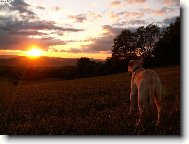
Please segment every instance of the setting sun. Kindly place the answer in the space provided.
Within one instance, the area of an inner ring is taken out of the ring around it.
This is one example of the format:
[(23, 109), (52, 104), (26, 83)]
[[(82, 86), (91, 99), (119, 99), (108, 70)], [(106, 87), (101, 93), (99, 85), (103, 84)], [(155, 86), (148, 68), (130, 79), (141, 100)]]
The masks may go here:
[(42, 56), (42, 50), (38, 48), (33, 48), (27, 52), (27, 55), (31, 57), (38, 57)]

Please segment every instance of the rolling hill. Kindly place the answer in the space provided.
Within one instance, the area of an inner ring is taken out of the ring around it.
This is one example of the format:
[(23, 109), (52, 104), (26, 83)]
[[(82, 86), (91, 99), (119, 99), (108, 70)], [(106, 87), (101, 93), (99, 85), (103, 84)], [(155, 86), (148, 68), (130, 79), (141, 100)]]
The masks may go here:
[(163, 86), (162, 98), (163, 100), (163, 106), (161, 118), (161, 125), (158, 127), (154, 126), (157, 116), (156, 114), (152, 114), (150, 119), (141, 127), (136, 127), (136, 122), (138, 117), (137, 113), (132, 115), (128, 115), (129, 110), (130, 78), (129, 73), (124, 73), (98, 77), (77, 79), (75, 80), (53, 81), (44, 82), (22, 83), (21, 85), (15, 86), (9, 82), (0, 81), (0, 95), (1, 93), (0, 102), (0, 134), (13, 135), (28, 134), (45, 135), (116, 135), (169, 135), (180, 135), (181, 126), (180, 119), (180, 75), (179, 66), (172, 67), (164, 67), (155, 69), (160, 76)]
[[(14, 57), (3, 56), (1, 57), (0, 55), (0, 66), (8, 66), (23, 67), (27, 65), (29, 67), (56, 67), (71, 66), (75, 66), (77, 62), (78, 59), (76, 58), (65, 58), (49, 57), (40, 57), (35, 59), (27, 58), (29, 57), (19, 56), (12, 56)], [(101, 60), (92, 59), (95, 61), (99, 61), (104, 62)]]

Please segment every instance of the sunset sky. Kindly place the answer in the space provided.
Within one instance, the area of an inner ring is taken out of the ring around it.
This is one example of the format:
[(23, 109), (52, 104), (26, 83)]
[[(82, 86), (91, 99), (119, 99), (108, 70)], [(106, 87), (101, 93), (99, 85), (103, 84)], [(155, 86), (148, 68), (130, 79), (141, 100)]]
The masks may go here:
[(26, 55), (26, 51), (27, 51), (34, 46), (42, 49), (44, 56), (53, 56), (67, 58), (75, 58), (86, 57), (100, 59), (105, 59), (109, 56), (111, 56), (111, 51), (113, 43), (113, 39), (124, 29), (134, 30), (140, 26), (145, 26), (153, 22), (160, 27), (165, 27), (175, 20), (176, 17), (180, 15), (180, 0), (50, 0), (15, 0), (10, 3), (4, 3), (0, 2), (0, 55)]

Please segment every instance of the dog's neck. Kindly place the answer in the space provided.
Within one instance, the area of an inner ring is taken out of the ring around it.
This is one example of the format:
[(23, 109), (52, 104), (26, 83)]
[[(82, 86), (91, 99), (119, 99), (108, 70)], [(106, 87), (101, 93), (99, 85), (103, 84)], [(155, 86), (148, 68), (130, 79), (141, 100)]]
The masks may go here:
[(135, 72), (142, 67), (137, 67), (132, 71)]

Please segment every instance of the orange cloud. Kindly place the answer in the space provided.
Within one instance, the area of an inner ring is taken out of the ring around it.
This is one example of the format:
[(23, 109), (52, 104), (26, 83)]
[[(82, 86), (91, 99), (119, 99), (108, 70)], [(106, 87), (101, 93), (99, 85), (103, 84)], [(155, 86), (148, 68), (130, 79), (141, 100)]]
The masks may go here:
[(166, 14), (167, 12), (164, 10), (155, 10), (151, 13), (156, 16), (161, 16)]
[(113, 21), (118, 21), (119, 19), (119, 15), (115, 14), (117, 13), (109, 12), (108, 14), (109, 18)]
[(146, 13), (153, 14), (151, 15), (158, 16), (162, 16), (167, 14), (167, 9), (163, 8), (161, 9), (156, 10), (152, 9), (144, 9), (143, 12)]
[(162, 0), (162, 4), (167, 5), (180, 5), (180, 0)]
[(147, 1), (145, 0), (128, 0), (126, 1), (130, 4), (143, 3)]
[(144, 15), (144, 13), (140, 12), (125, 12), (124, 15), (126, 18), (137, 18), (145, 16)]
[(92, 12), (88, 12), (87, 14), (87, 18), (89, 18), (93, 20), (96, 19), (101, 19), (102, 17), (102, 15), (98, 13)]
[(121, 2), (117, 0), (115, 0), (111, 2), (110, 6), (113, 7), (117, 7), (121, 6)]
[(82, 23), (86, 20), (87, 20), (86, 16), (82, 14), (78, 14), (80, 15), (69, 15), (68, 18), (76, 20), (74, 21), (76, 22)]

